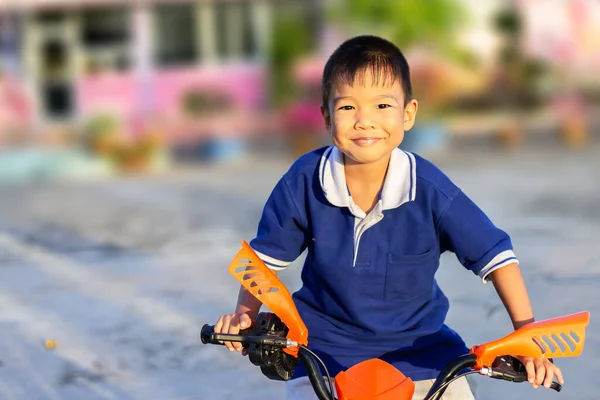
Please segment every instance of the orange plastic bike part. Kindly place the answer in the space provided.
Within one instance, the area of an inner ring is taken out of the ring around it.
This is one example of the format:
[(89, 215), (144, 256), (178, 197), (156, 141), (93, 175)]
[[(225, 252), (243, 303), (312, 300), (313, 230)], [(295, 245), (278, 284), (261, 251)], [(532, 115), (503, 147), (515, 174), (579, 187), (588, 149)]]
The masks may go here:
[[(255, 297), (281, 319), (289, 329), (287, 336), (288, 339), (298, 342), (299, 345), (306, 345), (308, 341), (308, 331), (297, 310), (290, 294), (286, 287), (255, 253), (246, 241), (242, 241), (242, 248), (236, 255), (228, 267), (229, 272)], [(283, 349), (283, 351), (293, 356), (297, 357), (298, 349), (297, 347)]]
[(500, 339), (471, 348), (470, 353), (477, 355), (476, 369), (491, 366), (496, 357), (507, 355), (541, 358), (553, 358), (577, 356), (582, 352), (585, 340), (585, 329), (589, 322), (590, 313), (586, 311), (565, 316), (529, 323)]
[(379, 359), (369, 359), (353, 366), (347, 370), (339, 373), (335, 379), (335, 384), (338, 400), (411, 400), (415, 390), (415, 386), (413, 381), (405, 376), (397, 369), (388, 363)]

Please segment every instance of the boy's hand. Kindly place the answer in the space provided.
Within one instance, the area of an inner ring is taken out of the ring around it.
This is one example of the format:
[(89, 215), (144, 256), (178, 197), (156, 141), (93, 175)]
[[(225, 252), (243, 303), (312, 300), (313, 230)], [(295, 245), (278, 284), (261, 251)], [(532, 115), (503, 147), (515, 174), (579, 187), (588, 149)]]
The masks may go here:
[[(214, 330), (215, 333), (230, 334), (238, 334), (241, 330), (246, 329), (251, 327), (253, 322), (249, 315), (245, 313), (234, 313), (221, 316), (215, 325)], [(247, 355), (247, 349), (244, 350), (241, 343), (224, 342), (224, 345), (231, 351), (235, 350), (242, 353), (243, 356)]]
[(554, 376), (556, 376), (559, 383), (564, 385), (564, 380), (560, 369), (546, 358), (518, 357), (518, 358), (524, 365), (526, 369), (528, 381), (532, 384), (533, 388), (538, 388), (542, 383), (544, 387), (549, 388), (553, 381)]

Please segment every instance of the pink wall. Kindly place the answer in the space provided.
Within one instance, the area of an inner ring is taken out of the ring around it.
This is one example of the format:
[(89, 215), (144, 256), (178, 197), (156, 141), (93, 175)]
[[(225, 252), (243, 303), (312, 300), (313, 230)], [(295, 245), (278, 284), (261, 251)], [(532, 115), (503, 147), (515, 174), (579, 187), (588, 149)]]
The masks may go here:
[(221, 91), (230, 95), (236, 103), (245, 108), (253, 108), (260, 107), (264, 102), (267, 88), (266, 73), (265, 67), (260, 65), (234, 65), (226, 66), (168, 69), (157, 70), (145, 85), (141, 78), (132, 73), (120, 74), (107, 74), (89, 75), (80, 79), (77, 85), (78, 111), (84, 116), (106, 108), (110, 109), (128, 116), (145, 109), (161, 115), (171, 115), (176, 114), (180, 103), (182, 94), (189, 89), (195, 87)]
[(221, 91), (232, 96), (236, 103), (247, 108), (254, 108), (263, 104), (267, 87), (265, 66), (224, 66), (210, 68), (167, 70), (157, 73), (156, 78), (156, 104), (159, 109), (171, 110), (178, 105), (182, 93), (186, 90), (196, 87)]
[(131, 74), (104, 74), (100, 75), (86, 77), (81, 79), (76, 86), (77, 98), (77, 108), (79, 113), (83, 116), (87, 116), (96, 112), (107, 110), (124, 115), (129, 115), (134, 111), (136, 104), (136, 88), (134, 76)]

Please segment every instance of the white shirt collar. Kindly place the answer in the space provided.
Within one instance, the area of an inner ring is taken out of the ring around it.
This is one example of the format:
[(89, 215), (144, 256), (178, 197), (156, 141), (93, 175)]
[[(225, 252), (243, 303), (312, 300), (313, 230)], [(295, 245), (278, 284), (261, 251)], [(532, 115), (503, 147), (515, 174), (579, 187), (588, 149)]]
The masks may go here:
[[(382, 210), (394, 209), (407, 202), (415, 200), (416, 192), (416, 166), (414, 154), (396, 148), (392, 151), (389, 165), (381, 195)], [(333, 205), (339, 207), (350, 207), (350, 197), (345, 178), (343, 153), (336, 146), (330, 146), (324, 153), (320, 161), (319, 172), (320, 184), (328, 201)]]

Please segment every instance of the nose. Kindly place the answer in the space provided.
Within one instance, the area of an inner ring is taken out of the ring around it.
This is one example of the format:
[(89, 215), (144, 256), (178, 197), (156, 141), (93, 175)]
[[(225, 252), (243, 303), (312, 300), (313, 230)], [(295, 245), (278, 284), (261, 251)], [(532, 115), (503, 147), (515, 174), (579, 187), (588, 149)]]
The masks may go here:
[(375, 117), (369, 111), (362, 109), (364, 110), (359, 110), (356, 114), (357, 118), (355, 123), (354, 128), (358, 130), (370, 130), (375, 129), (376, 125)]

